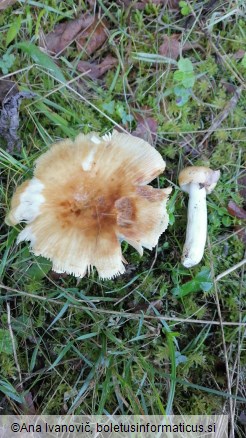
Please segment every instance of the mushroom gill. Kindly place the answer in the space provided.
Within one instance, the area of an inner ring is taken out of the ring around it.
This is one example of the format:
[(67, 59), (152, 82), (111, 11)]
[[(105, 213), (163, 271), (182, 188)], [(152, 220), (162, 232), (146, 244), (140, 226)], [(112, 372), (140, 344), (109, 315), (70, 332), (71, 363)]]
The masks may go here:
[(66, 140), (56, 143), (36, 161), (33, 178), (19, 186), (12, 198), (11, 209), (6, 220), (9, 226), (24, 221), (28, 224), (19, 234), (17, 242), (30, 241), (31, 249), (35, 255), (41, 255), (53, 261), (53, 270), (68, 273), (82, 278), (94, 265), (101, 278), (111, 278), (125, 272), (120, 240), (125, 240), (142, 255), (143, 247), (151, 249), (157, 244), (159, 236), (164, 232), (168, 224), (168, 216), (166, 210), (166, 203), (172, 188), (155, 189), (147, 184), (165, 170), (165, 163), (160, 154), (149, 144), (138, 137), (113, 131), (112, 135), (100, 136), (96, 133), (85, 135), (81, 134), (74, 140)]

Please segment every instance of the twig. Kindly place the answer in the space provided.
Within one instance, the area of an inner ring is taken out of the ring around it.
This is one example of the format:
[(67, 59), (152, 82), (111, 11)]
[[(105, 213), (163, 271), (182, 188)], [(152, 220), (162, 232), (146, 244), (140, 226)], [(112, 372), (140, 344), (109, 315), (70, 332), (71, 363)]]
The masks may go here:
[(229, 274), (235, 270), (242, 266), (246, 263), (246, 259), (245, 257), (242, 261), (236, 264), (230, 268), (218, 275), (215, 279), (216, 283), (218, 281), (225, 276)]
[(8, 326), (10, 334), (13, 350), (14, 358), (16, 366), (19, 375), (20, 387), (22, 391), (23, 389), (23, 384), (21, 372), (20, 366), (18, 360), (16, 349), (15, 341), (13, 332), (11, 324), (11, 316), (10, 305), (7, 301), (7, 318)]
[(211, 243), (211, 247), (213, 247), (217, 245), (220, 245), (221, 243), (226, 241), (232, 238), (241, 232), (246, 228), (244, 227), (238, 229), (237, 230), (223, 238), (219, 239), (215, 242), (212, 245)]
[[(205, 320), (194, 319), (173, 317), (165, 316), (157, 316), (147, 315), (142, 313), (138, 313), (122, 312), (118, 311), (94, 308), (90, 307), (90, 312), (96, 312), (94, 313), (113, 315), (119, 316), (123, 318), (136, 319), (141, 318), (151, 320), (159, 320), (172, 321), (176, 324), (180, 323), (205, 324), (221, 326), (221, 325), (226, 326), (240, 327), (241, 326), (246, 327), (246, 324), (242, 322), (217, 321)], [(54, 299), (51, 299), (37, 295), (30, 294), (26, 292), (10, 288), (10, 287), (0, 284), (0, 289), (2, 288), (16, 293), (18, 295), (23, 295), (28, 297), (31, 299), (35, 299), (44, 301), (63, 306), (65, 302)], [(88, 307), (80, 304), (86, 302), (83, 300), (77, 300), (78, 305), (70, 303), (68, 303), (68, 307), (77, 308), (81, 310), (88, 310)], [(7, 297), (11, 297), (10, 293)]]

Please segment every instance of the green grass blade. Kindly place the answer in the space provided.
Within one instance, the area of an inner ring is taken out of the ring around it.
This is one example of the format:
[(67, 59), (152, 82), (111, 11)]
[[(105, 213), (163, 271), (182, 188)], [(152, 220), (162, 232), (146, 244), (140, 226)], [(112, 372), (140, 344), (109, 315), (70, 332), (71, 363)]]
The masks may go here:
[(60, 82), (65, 83), (66, 81), (65, 77), (60, 69), (55, 63), (47, 54), (43, 52), (35, 45), (27, 41), (15, 44), (12, 48), (16, 48), (21, 50), (21, 51), (25, 53), (32, 58), (35, 63), (50, 71), (51, 72), (53, 77), (57, 79)]

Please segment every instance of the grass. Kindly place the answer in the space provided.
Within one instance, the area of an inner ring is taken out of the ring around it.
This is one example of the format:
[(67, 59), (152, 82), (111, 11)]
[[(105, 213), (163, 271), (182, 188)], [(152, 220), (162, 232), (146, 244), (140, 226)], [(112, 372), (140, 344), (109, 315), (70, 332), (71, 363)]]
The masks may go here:
[[(246, 224), (228, 213), (227, 206), (230, 199), (242, 206), (240, 178), (245, 171), (245, 94), (243, 90), (234, 108), (198, 148), (214, 121), (220, 116), (238, 88), (243, 87), (246, 69), (242, 59), (232, 56), (245, 46), (246, 27), (243, 18), (244, 2), (215, 2), (209, 9), (189, 1), (179, 9), (148, 3), (142, 11), (131, 7), (119, 8), (116, 2), (98, 1), (97, 6), (109, 25), (109, 39), (91, 59), (102, 58), (109, 52), (118, 59), (118, 66), (105, 74), (102, 80), (92, 81), (87, 75), (79, 74), (74, 67), (81, 57), (73, 44), (60, 58), (58, 63), (38, 49), (40, 32), (47, 33), (62, 20), (75, 18), (74, 2), (36, 1), (19, 1), (1, 14), (0, 48), (2, 57), (6, 52), (4, 76), (16, 81), (20, 89), (35, 92), (35, 98), (22, 103), (20, 113), (21, 150), (11, 155), (6, 150), (6, 143), (2, 140), (0, 149), (2, 218), (0, 247), (1, 255), (0, 267), (1, 283), (0, 375), (1, 413), (30, 412), (30, 396), (36, 412), (46, 414), (72, 413), (159, 414), (212, 414), (229, 413), (233, 426), (230, 436), (244, 437), (243, 426), (238, 419), (245, 405), (245, 350), (242, 343), (246, 324), (244, 266), (234, 267), (245, 258), (245, 249), (238, 230)], [(167, 169), (157, 182), (161, 188), (172, 183), (173, 191), (169, 204), (170, 225), (154, 251), (145, 250), (142, 259), (130, 245), (122, 244), (123, 252), (129, 262), (126, 274), (114, 280), (100, 281), (95, 272), (79, 281), (72, 277), (53, 276), (49, 262), (30, 253), (26, 244), (16, 246), (15, 241), (21, 226), (12, 229), (3, 223), (15, 187), (32, 175), (34, 160), (56, 140), (92, 130), (104, 133), (119, 125), (129, 133), (136, 128), (137, 115), (147, 115), (158, 121), (156, 147), (167, 162)], [(186, 226), (187, 198), (179, 189), (177, 182), (178, 173), (185, 165), (206, 165), (221, 169), (221, 178), (215, 190), (208, 198), (208, 240), (204, 257), (200, 265), (191, 269), (182, 268), (180, 261)], [(180, 33), (182, 42), (194, 45), (182, 55), (189, 61), (190, 71), (186, 71), (183, 65), (158, 54), (164, 36)], [(77, 14), (85, 12), (88, 5), (78, 1)]]

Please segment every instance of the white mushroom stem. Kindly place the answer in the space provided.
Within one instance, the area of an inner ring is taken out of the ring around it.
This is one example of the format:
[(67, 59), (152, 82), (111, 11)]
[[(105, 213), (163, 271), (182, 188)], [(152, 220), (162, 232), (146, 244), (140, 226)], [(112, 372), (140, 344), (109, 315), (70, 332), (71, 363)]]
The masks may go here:
[(185, 267), (189, 268), (199, 263), (203, 257), (207, 234), (207, 216), (206, 193), (206, 189), (200, 185), (196, 183), (190, 183), (189, 188), (188, 220), (185, 243), (182, 256), (182, 263)]

